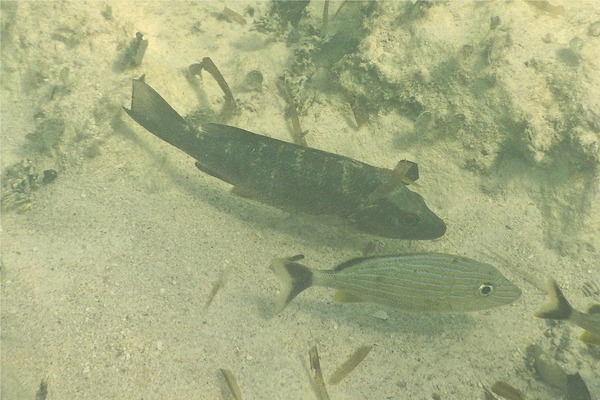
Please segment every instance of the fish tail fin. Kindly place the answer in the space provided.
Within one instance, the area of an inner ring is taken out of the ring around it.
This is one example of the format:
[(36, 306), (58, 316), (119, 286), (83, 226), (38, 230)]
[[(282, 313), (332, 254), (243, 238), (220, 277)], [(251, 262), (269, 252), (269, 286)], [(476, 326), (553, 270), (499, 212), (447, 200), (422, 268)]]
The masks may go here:
[(293, 257), (289, 258), (284, 258), (274, 259), (271, 263), (270, 268), (275, 274), (285, 285), (285, 287), (276, 301), (277, 313), (281, 312), (296, 296), (306, 289), (313, 285), (313, 273), (311, 269), (294, 261), (298, 259), (298, 257)]
[(554, 279), (550, 278), (548, 280), (548, 300), (534, 315), (539, 318), (559, 320), (566, 320), (570, 318), (573, 311), (572, 307), (563, 294), (560, 288)]
[(151, 87), (144, 82), (144, 75), (138, 79), (134, 79), (132, 85), (132, 98), (131, 109), (124, 108), (125, 112), (134, 120), (144, 128), (163, 140), (185, 151), (190, 142), (190, 134), (198, 135), (198, 131), (188, 123)]

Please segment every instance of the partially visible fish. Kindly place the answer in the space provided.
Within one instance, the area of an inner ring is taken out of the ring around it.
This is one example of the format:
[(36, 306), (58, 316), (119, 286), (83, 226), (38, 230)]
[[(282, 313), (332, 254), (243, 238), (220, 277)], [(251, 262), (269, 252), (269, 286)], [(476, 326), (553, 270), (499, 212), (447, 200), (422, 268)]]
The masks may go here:
[(559, 286), (553, 278), (548, 278), (548, 300), (535, 314), (536, 317), (545, 319), (560, 320), (567, 320), (585, 330), (581, 338), (585, 343), (600, 345), (600, 313), (595, 312), (584, 313), (574, 309), (564, 296)]
[(284, 282), (285, 287), (277, 301), (278, 312), (284, 309), (286, 305), (300, 293), (311, 286), (322, 286), (337, 289), (336, 299), (344, 301), (367, 301), (407, 311), (422, 312), (463, 312), (481, 310), (512, 303), (521, 295), (520, 289), (503, 276), (496, 268), (491, 265), (460, 256), (434, 253), (417, 253), (411, 254), (356, 258), (345, 262), (330, 270), (314, 270), (296, 262), (301, 256), (273, 260), (270, 269)]
[(150, 132), (196, 159), (196, 165), (200, 170), (235, 186), (237, 192), (246, 196), (283, 209), (304, 212), (315, 215), (332, 215), (340, 217), (362, 232), (385, 237), (412, 240), (434, 239), (444, 235), (446, 228), (445, 223), (429, 209), (420, 195), (408, 189), (404, 183), (411, 180), (406, 164), (399, 163), (397, 170), (379, 168), (342, 156), (274, 139), (230, 126), (206, 124), (199, 131), (190, 125), (153, 89), (141, 80), (133, 80), (132, 109), (125, 109), (128, 115)]
[(579, 373), (575, 373), (567, 376), (566, 393), (565, 400), (592, 400), (592, 398), (588, 388), (585, 382)]

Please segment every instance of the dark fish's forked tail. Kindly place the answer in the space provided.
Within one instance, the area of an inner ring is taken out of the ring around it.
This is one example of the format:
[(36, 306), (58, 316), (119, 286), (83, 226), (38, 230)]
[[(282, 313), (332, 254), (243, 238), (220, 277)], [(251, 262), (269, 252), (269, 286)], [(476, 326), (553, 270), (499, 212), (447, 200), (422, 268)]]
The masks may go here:
[(570, 318), (573, 311), (572, 307), (565, 297), (554, 279), (548, 277), (548, 300), (535, 314), (536, 317), (545, 319), (566, 320)]
[(285, 285), (285, 287), (276, 301), (277, 313), (281, 312), (297, 295), (309, 287), (313, 285), (313, 272), (307, 267), (294, 261), (299, 259), (297, 255), (296, 257), (275, 259), (271, 262), (270, 268), (275, 274)]
[(144, 75), (137, 80), (133, 80), (132, 99), (131, 109), (124, 108), (125, 112), (134, 120), (144, 128), (165, 141), (179, 148), (189, 141), (190, 133), (197, 133), (197, 131), (186, 122), (155, 90), (144, 82)]

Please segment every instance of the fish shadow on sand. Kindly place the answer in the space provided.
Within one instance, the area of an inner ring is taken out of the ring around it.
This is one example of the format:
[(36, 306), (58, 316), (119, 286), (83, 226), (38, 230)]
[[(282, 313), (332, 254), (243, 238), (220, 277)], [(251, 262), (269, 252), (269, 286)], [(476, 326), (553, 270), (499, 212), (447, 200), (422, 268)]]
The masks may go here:
[[(350, 326), (363, 333), (380, 333), (400, 335), (414, 335), (428, 337), (435, 337), (451, 335), (460, 335), (474, 328), (477, 321), (467, 313), (433, 313), (423, 314), (386, 309), (372, 304), (362, 303), (343, 304), (332, 301), (322, 302), (310, 299), (296, 299), (293, 304), (280, 313), (276, 313), (275, 306), (271, 299), (248, 295), (244, 303), (251, 306), (256, 313), (274, 325), (283, 325), (291, 323), (322, 330), (336, 325)], [(385, 320), (374, 317), (373, 314), (380, 310), (385, 310), (389, 318)]]

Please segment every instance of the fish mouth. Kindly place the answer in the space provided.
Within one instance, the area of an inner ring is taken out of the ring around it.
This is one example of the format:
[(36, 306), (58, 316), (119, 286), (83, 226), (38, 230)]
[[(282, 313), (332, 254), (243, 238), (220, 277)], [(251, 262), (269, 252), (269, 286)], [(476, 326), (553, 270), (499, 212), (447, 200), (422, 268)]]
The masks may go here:
[(419, 222), (411, 221), (393, 221), (394, 217), (388, 220), (374, 219), (364, 219), (359, 221), (355, 221), (358, 229), (366, 233), (387, 238), (405, 240), (431, 240), (436, 239), (444, 235), (446, 231), (446, 224), (436, 215), (432, 213), (420, 218)]
[(412, 196), (407, 199), (413, 202), (405, 202), (402, 207), (385, 200), (369, 206), (365, 207), (358, 212), (350, 216), (350, 218), (358, 229), (366, 233), (387, 238), (406, 240), (431, 240), (436, 239), (444, 235), (446, 231), (446, 224), (437, 215), (427, 208), (421, 197), (418, 194), (405, 190)]
[(421, 223), (416, 227), (412, 227), (409, 229), (402, 229), (393, 237), (398, 239), (413, 240), (431, 240), (440, 238), (446, 233), (446, 225), (439, 217), (435, 216), (425, 223)]
[(404, 187), (403, 187), (391, 193), (379, 202), (371, 209), (367, 208), (365, 215), (373, 217), (372, 219), (379, 222), (379, 230), (388, 232), (379, 232), (383, 236), (399, 239), (408, 240), (431, 240), (436, 239), (444, 235), (446, 231), (446, 225), (443, 220), (436, 215), (433, 211), (428, 208), (422, 196)]
[(432, 213), (431, 214), (422, 230), (427, 235), (427, 239), (436, 239), (443, 236), (445, 234), (447, 227), (443, 220), (436, 215)]

